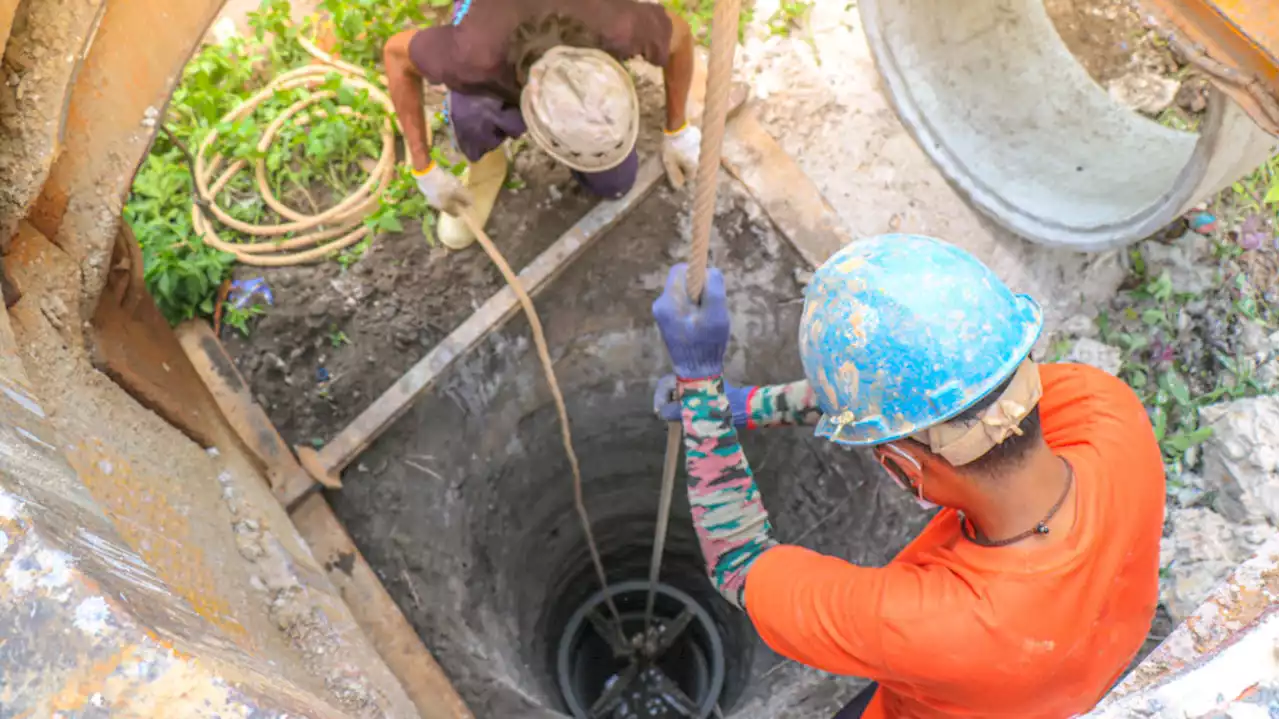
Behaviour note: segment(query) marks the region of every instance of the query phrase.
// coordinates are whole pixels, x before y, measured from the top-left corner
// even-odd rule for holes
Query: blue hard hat
[[[957,416],[1011,376],[1036,342],[1043,324],[1041,308],[1030,296],[1013,294],[986,266],[964,250],[932,238],[915,235],[893,234],[852,242],[820,266],[807,288],[799,335],[800,354],[807,378],[814,387],[823,416],[815,434],[845,445],[870,445],[896,440]]]

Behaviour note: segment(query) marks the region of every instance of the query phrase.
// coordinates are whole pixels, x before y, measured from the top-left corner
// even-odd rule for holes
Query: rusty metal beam
[[[8,18],[6,80],[0,91],[10,96],[6,101],[24,110],[7,117],[4,130],[5,152],[0,157],[0,175],[5,179],[0,188],[0,249],[4,249],[38,197],[65,142],[67,106],[105,9],[104,0],[81,0],[77,2],[54,2],[50,0],[28,0],[20,4]]]
[[[181,77],[184,67],[225,0],[130,0],[126,2],[109,1],[72,89],[65,115],[65,137],[61,151],[27,219],[80,263],[84,275],[83,314],[89,316],[107,279],[108,261],[123,207],[136,170],[147,153],[171,95]]]
[[[290,514],[295,526],[306,541],[351,610],[361,628],[405,689],[423,719],[475,719],[453,686],[358,550],[322,495],[312,493]]]
[[[224,432],[218,408],[176,341],[168,323],[146,290],[142,277],[142,258],[137,242],[127,225],[122,224],[115,244],[109,281],[92,318],[92,330],[88,335],[92,363],[143,405],[163,418],[203,447],[215,446]]]
[[[1277,59],[1280,54],[1279,11],[1275,0],[1142,0],[1142,4],[1171,32],[1170,42],[1186,59],[1204,71],[1217,86],[1243,108],[1262,127],[1274,135],[1277,130],[1277,98],[1280,93],[1278,86]]]
[[[178,586],[165,581],[124,538],[72,466],[63,448],[78,438],[59,429],[51,421],[55,407],[34,392],[6,312],[0,311],[0,506],[0,635],[4,641],[0,703],[6,716],[94,715],[139,717],[296,716],[337,719],[345,716],[322,698],[285,677],[268,657],[244,651],[222,627],[190,602]],[[156,537],[180,547],[176,537]]]
[[[0,58],[3,57],[5,48],[12,28],[13,23],[19,4],[19,0],[0,0]]]

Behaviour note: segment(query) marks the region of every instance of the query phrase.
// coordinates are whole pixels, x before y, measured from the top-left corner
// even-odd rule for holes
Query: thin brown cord
[[[569,461],[572,477],[575,508],[584,533],[598,580],[604,593],[604,599],[613,617],[617,630],[622,633],[621,616],[608,589],[608,582],[601,556],[595,541],[583,497],[582,480],[578,459],[574,450],[566,405],[556,377],[540,320],[532,301],[523,288],[519,279],[503,256],[468,210],[461,214],[461,218],[474,235],[485,252],[496,266],[515,294],[529,322],[537,354],[542,366],[557,411],[565,453]]]

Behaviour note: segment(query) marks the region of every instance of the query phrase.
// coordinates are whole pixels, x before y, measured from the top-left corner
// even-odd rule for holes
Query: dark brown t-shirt
[[[592,45],[621,61],[639,56],[653,65],[666,66],[672,29],[670,19],[661,5],[631,0],[472,0],[472,4],[458,25],[433,27],[417,32],[410,42],[410,57],[417,69],[428,81],[462,93],[491,95],[513,104],[518,102],[521,87],[513,49],[519,27],[537,26],[555,15],[574,21],[587,31]]]

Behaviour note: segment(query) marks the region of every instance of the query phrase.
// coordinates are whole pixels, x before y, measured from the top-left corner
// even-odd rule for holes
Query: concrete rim
[[[973,3],[1004,14],[999,22],[1019,28],[1039,51],[981,64],[982,72],[954,83],[927,80],[959,75],[955,64],[974,60],[973,45],[982,36],[1000,36],[996,21],[975,27],[963,43],[936,42],[937,35],[957,35],[966,22],[980,23],[972,10],[951,10],[957,6],[935,2],[941,14],[927,21],[912,19],[928,15],[930,8],[887,0],[862,0],[859,9],[872,54],[901,121],[951,184],[982,212],[1007,229],[1036,243],[1080,251],[1096,251],[1119,247],[1152,235],[1177,217],[1195,193],[1218,144],[1226,101],[1219,91],[1211,90],[1208,110],[1193,141],[1114,103],[1070,54],[1039,3],[1031,0],[989,0]],[[992,165],[991,154],[1004,150],[999,144],[1020,141],[1026,151],[1052,156],[1059,148],[1053,141],[1067,136],[1083,148],[1102,135],[1104,128],[1124,127],[1129,139],[1139,138],[1148,146],[1186,155],[1175,174],[1163,160],[1162,190],[1151,185],[1124,198],[1126,186],[1152,171],[1149,163],[1130,162],[1128,177],[1084,177],[1085,181],[1054,183],[1058,202],[1031,203],[1018,196],[1025,181]],[[963,105],[972,111],[971,119],[1023,113],[1031,120],[1043,109],[985,107],[975,101],[991,86],[1028,86],[1027,76],[1038,79],[1053,77],[1062,84],[1043,83],[1042,101],[1052,106],[1056,99],[1064,116],[1081,115],[1080,105],[1108,103],[1114,108],[1094,126],[1036,128],[1027,122],[1016,131],[1023,135],[978,137],[975,143],[958,142],[956,137],[983,131],[952,131],[963,119],[936,111],[937,105]],[[1123,142],[1092,147],[1101,164],[1135,153]],[[1075,209],[1085,204],[1100,206],[1098,195],[1116,199],[1092,220],[1073,221]],[[991,58],[1021,44],[1007,35],[989,44]],[[1089,200],[1072,192],[1091,184]],[[960,30],[937,28],[954,23]]]
[[[571,654],[576,644],[576,639],[587,626],[586,615],[603,604],[606,591],[615,600],[619,595],[646,590],[649,585],[647,580],[630,580],[611,584],[606,588],[597,591],[577,608],[571,617],[561,637],[557,653],[556,673],[562,696],[573,717],[585,717],[590,715],[588,708],[582,706],[575,691],[569,684]],[[694,615],[694,625],[701,628],[706,637],[710,679],[706,695],[699,706],[699,717],[706,717],[711,715],[723,690],[725,678],[725,659],[723,643],[715,622],[707,611],[694,598],[672,586],[659,582],[655,585],[655,594],[673,599],[689,609]]]

